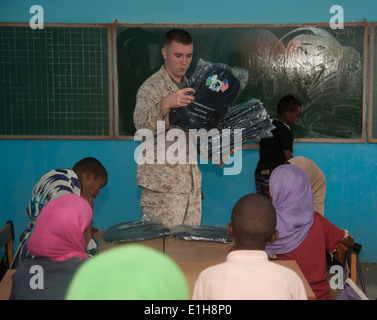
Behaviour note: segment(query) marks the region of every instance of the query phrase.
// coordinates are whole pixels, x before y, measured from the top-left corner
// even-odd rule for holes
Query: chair
[[[356,284],[357,282],[357,251],[354,250],[354,248],[350,248],[346,246],[346,245],[339,241],[336,245],[336,250],[334,254],[334,258],[341,264],[343,265],[347,250],[351,249],[351,254],[350,252],[351,257],[350,270],[351,274],[350,275],[351,280]]]
[[[13,260],[13,251],[14,233],[14,229],[13,222],[11,221],[7,221],[5,225],[0,231],[0,248],[1,250],[4,246],[5,248],[5,256],[3,259],[2,263],[5,263],[4,272],[4,274],[0,274],[0,280],[1,280],[7,270],[9,269]]]

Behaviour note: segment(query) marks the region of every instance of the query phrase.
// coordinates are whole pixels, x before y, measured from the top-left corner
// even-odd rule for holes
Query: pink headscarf
[[[288,164],[284,164],[273,170],[270,179],[270,191],[273,205],[276,211],[277,219],[277,224],[276,228],[279,233],[277,240],[273,243],[269,243],[265,246],[268,254],[282,254],[291,252],[299,246],[305,239],[312,225],[314,217],[314,205],[311,187],[309,180],[304,171],[295,165]]]
[[[86,245],[84,237],[84,230],[90,225],[92,218],[92,208],[86,200],[75,194],[67,194],[48,202],[43,208],[37,218],[34,230],[27,243],[28,250],[32,256],[37,256],[46,257],[55,261],[63,261],[74,257],[83,258],[88,258],[88,255],[85,253]]]

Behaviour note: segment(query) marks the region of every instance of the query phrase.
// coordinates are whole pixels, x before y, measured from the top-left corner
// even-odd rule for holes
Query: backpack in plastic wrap
[[[184,89],[188,87],[195,89],[194,97],[196,99],[186,107],[182,108],[175,108],[170,110],[169,115],[169,123],[187,129],[210,129],[215,128],[227,112],[229,108],[246,85],[248,78],[248,73],[245,69],[239,68],[232,68],[225,64],[215,63],[211,63],[200,59],[193,75],[184,85]]]

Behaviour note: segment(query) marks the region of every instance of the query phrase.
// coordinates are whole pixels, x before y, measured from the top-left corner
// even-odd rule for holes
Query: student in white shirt
[[[268,260],[268,256],[264,250],[267,243],[275,241],[278,235],[276,228],[276,213],[271,201],[262,195],[250,194],[243,197],[237,202],[232,211],[231,221],[228,225],[228,235],[234,238],[234,245],[225,262],[208,268],[202,271],[196,282],[192,299],[199,300],[306,300],[307,296],[303,283],[297,274],[291,270]]]

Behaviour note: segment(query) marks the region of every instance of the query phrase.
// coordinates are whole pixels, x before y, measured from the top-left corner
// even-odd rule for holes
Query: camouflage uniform
[[[137,185],[143,187],[140,204],[145,217],[155,217],[161,220],[166,226],[171,227],[180,224],[199,225],[201,218],[201,174],[198,168],[196,157],[196,163],[189,162],[188,155],[188,132],[185,131],[186,137],[184,144],[180,147],[186,149],[186,160],[185,164],[171,164],[166,161],[162,164],[158,164],[156,155],[157,147],[157,135],[162,134],[164,139],[164,134],[175,127],[169,125],[169,115],[162,119],[161,104],[162,98],[178,90],[178,88],[173,82],[163,66],[160,70],[147,79],[140,88],[137,94],[136,105],[134,113],[134,123],[137,130],[142,129],[148,129],[152,131],[155,137],[154,142],[155,160],[153,164],[138,164],[137,171]],[[164,152],[173,144],[176,146],[183,141],[165,141],[165,148]],[[157,121],[165,121],[165,126],[162,132],[157,132]]]

